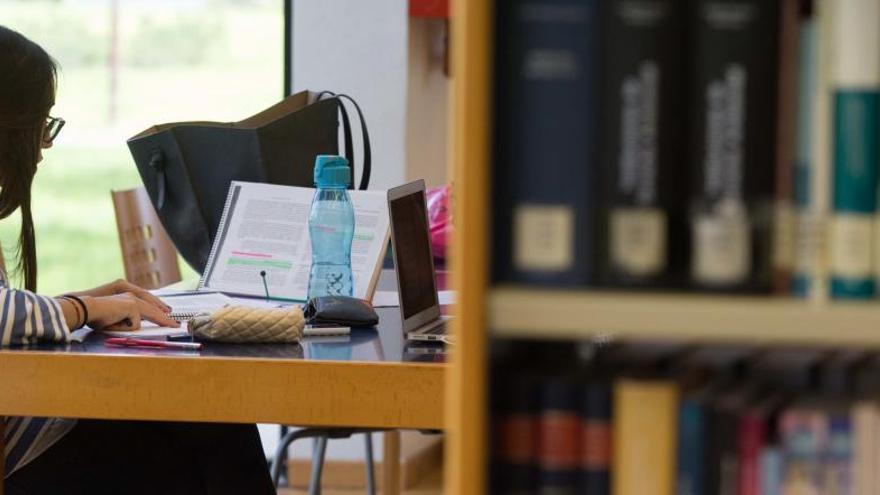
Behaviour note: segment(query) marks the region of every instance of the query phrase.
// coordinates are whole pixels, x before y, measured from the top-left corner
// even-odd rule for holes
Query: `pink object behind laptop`
[[[452,219],[452,189],[450,185],[446,185],[441,187],[429,188],[426,192],[426,199],[432,251],[435,258],[439,260],[445,260],[451,238],[453,226]]]

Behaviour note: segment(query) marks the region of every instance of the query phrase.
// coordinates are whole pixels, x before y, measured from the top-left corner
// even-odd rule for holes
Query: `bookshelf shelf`
[[[880,303],[816,303],[791,299],[673,294],[642,294],[573,290],[549,290],[512,287],[500,287],[489,291],[489,326],[494,336],[549,339],[574,339],[595,336],[606,336],[627,340],[676,340],[710,344],[738,344],[861,347],[868,346],[880,348]]]

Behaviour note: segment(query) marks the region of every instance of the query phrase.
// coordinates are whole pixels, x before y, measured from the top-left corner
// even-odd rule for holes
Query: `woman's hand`
[[[124,293],[98,297],[86,296],[81,296],[88,310],[89,318],[88,324],[91,328],[106,330],[119,330],[128,331],[140,329],[142,320],[146,320],[164,327],[178,327],[180,323],[170,317],[164,309],[158,308],[154,302],[145,300],[132,291]]]
[[[157,297],[152,294],[148,291],[126,281],[122,279],[117,280],[86,291],[71,293],[78,296],[102,297],[130,293],[138,298],[151,304],[164,312],[170,312],[171,308],[166,305]]]

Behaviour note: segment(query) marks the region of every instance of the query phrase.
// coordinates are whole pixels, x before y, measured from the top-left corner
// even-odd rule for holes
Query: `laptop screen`
[[[395,257],[402,311],[404,319],[408,319],[417,314],[438,305],[435,283],[433,261],[431,252],[424,190],[419,190],[390,201],[390,212],[393,229],[393,246]]]

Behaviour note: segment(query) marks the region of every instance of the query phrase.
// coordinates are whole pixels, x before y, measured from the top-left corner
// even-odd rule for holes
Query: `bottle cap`
[[[348,187],[351,181],[351,170],[348,161],[343,157],[335,155],[318,155],[315,160],[314,177],[315,185],[320,188],[325,187]]]

